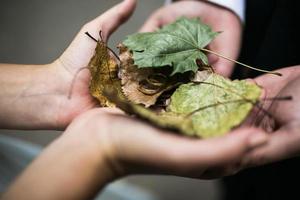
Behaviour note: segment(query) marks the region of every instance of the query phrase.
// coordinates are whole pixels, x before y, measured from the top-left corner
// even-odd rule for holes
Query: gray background
[[[84,23],[97,16],[110,7],[121,1],[115,0],[53,0],[49,1],[41,0],[0,0],[0,63],[40,64],[49,63],[60,55],[72,40],[75,35]],[[132,183],[142,187],[155,193],[162,199],[168,199],[172,200],[183,199],[217,199],[220,195],[220,190],[216,181],[206,181],[164,176],[134,176],[126,179]],[[137,8],[133,16],[126,25],[122,26],[111,38],[109,44],[112,48],[128,34],[136,32],[150,14],[157,8],[163,5],[164,0],[139,0]],[[18,131],[0,130],[0,134],[4,134],[23,139],[32,143],[45,146],[59,135],[59,132],[49,131]]]

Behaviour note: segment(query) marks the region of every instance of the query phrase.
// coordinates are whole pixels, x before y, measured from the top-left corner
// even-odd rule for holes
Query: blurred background
[[[0,0],[1,4],[0,9],[0,63],[7,63],[38,64],[43,64],[51,62],[60,55],[72,40],[75,35],[83,24],[104,12],[104,11],[120,1],[121,0],[53,0],[49,1],[41,0]],[[196,199],[215,200],[219,199],[222,193],[220,185],[218,181],[206,181],[176,177],[166,176],[131,176],[109,185],[106,189],[97,199],[108,199],[115,200],[136,199],[140,200],[147,199],[156,199],[172,200],[187,199],[192,200]],[[48,144],[61,134],[60,132],[50,131],[28,131],[0,130],[0,192],[4,190],[7,186],[34,157]],[[116,32],[111,38],[109,42],[110,47],[114,48],[127,35],[136,32],[151,13],[156,9],[164,5],[164,0],[139,0],[137,9],[131,19]]]

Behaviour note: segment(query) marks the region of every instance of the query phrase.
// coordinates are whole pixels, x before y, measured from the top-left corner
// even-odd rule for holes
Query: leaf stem
[[[106,45],[106,47],[115,57],[116,59],[117,57],[118,61],[121,61],[119,57],[111,48]],[[91,36],[89,32],[85,32],[86,35],[96,42],[98,42],[97,38],[96,40],[93,36]],[[102,32],[101,29],[99,33],[101,41],[104,42],[103,40],[102,33]]]
[[[202,48],[200,48],[201,51],[205,51],[206,52],[211,53],[217,56],[230,61],[243,66],[251,69],[254,70],[262,72],[271,74],[279,76],[282,76],[282,74],[278,72],[270,71],[257,68],[251,66],[237,61],[232,59],[220,54],[215,52],[208,49]]]
[[[90,38],[96,42],[98,42],[97,39],[96,39],[92,36],[91,36],[89,32],[85,32],[86,35]]]

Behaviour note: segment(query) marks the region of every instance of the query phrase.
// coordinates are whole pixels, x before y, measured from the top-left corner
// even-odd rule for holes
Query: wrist
[[[0,76],[1,93],[0,96],[1,101],[0,106],[1,113],[0,118],[0,124],[1,128],[12,129],[51,129],[55,127],[54,115],[55,111],[54,109],[57,101],[56,80],[55,70],[53,69],[52,64],[40,65],[24,65],[2,64],[1,69],[3,73]]]
[[[103,137],[99,137],[99,130],[96,132],[92,131],[86,127],[84,127],[84,133],[81,128],[80,132],[74,131],[66,131],[62,137],[62,142],[65,149],[66,147],[66,151],[72,152],[73,157],[78,160],[77,167],[80,168],[80,171],[84,171],[87,174],[82,174],[81,176],[91,181],[95,182],[97,189],[101,189],[103,187],[107,184],[115,180],[119,177],[115,172],[112,166],[112,158],[108,145]]]
[[[89,155],[89,160],[93,161],[96,164],[94,166],[98,168],[99,173],[103,182],[107,183],[125,175],[126,175],[122,167],[118,158],[119,154],[118,149],[118,137],[113,137],[117,134],[112,128],[114,120],[114,116],[109,114],[110,111],[106,112],[105,109],[93,109],[86,112],[75,118],[71,124],[67,128],[63,136],[67,140],[72,141],[73,139],[73,144],[79,143],[82,145],[74,145],[77,146],[81,146],[85,148],[85,152]]]
[[[38,74],[32,79],[35,79],[32,85],[33,89],[32,93],[37,94],[32,96],[35,100],[40,105],[40,109],[35,111],[36,113],[38,112],[42,115],[40,119],[42,124],[37,128],[57,130],[63,128],[57,119],[57,113],[61,112],[61,103],[63,100],[68,98],[68,94],[69,88],[71,76],[67,78],[65,76],[61,71],[56,60],[55,62],[41,66]]]
[[[39,156],[22,174],[8,191],[6,194],[7,199],[18,199],[22,198],[29,199],[43,199],[47,193],[47,199],[90,199],[96,195],[104,186],[116,178],[115,174],[111,169],[107,157],[106,148],[103,143],[107,139],[101,140],[98,134],[99,130],[95,129],[97,125],[89,116],[83,114],[83,117],[79,117],[80,121],[75,119],[61,136],[47,147]]]
[[[69,124],[73,120],[66,117],[72,109],[76,110],[76,108],[72,108],[71,101],[72,96],[69,96],[73,93],[71,92],[72,88],[72,82],[75,76],[72,72],[67,70],[61,61],[58,59],[53,62],[47,65],[48,76],[50,76],[51,81],[48,82],[51,88],[48,88],[48,92],[52,94],[52,105],[49,109],[51,117],[51,129],[58,130],[64,130]],[[81,105],[77,105],[78,107]],[[73,115],[76,116],[76,114]]]

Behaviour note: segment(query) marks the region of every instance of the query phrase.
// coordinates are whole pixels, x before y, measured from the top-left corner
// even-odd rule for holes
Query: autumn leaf
[[[114,59],[111,57],[108,51],[106,44],[102,41],[98,41],[97,44],[94,55],[91,59],[88,65],[91,75],[90,87],[89,87],[91,95],[96,98],[99,102],[101,106],[106,107],[106,106],[111,107],[115,105],[109,101],[103,94],[104,88],[107,87],[114,87],[115,90],[118,91],[119,95],[122,95],[121,89],[120,80],[117,75],[118,73],[118,66]]]
[[[122,90],[127,99],[132,102],[138,104],[143,104],[146,108],[154,105],[161,94],[173,88],[178,86],[179,83],[185,79],[187,80],[187,76],[182,75],[181,77],[174,76],[170,77],[170,70],[165,68],[139,68],[135,65],[133,59],[132,54],[125,45],[120,44],[118,47],[120,51],[119,57],[120,59],[120,63],[119,76],[121,80]]]
[[[168,112],[187,115],[192,121],[194,132],[194,134],[205,138],[224,134],[232,129],[242,123],[259,99],[262,90],[256,85],[243,80],[238,80],[232,81],[217,74],[212,73],[204,82],[192,83],[182,85],[173,93],[169,107],[167,108]]]
[[[158,127],[176,130],[186,135],[207,138],[223,135],[243,122],[259,99],[262,89],[255,84],[242,80],[238,80],[232,81],[216,74],[212,73],[205,81],[194,83],[183,84],[175,91],[171,97],[171,102],[166,111],[158,113],[139,105],[134,104],[116,97],[111,93],[107,93],[107,97],[119,107],[127,113],[136,115],[147,120]]]
[[[176,131],[185,135],[203,138],[213,137],[223,135],[241,124],[247,117],[259,100],[261,88],[255,84],[242,80],[232,81],[215,73],[212,67],[208,64],[207,57],[203,52],[210,52],[212,51],[205,48],[214,38],[218,33],[212,31],[209,26],[205,25],[198,19],[189,19],[183,17],[153,33],[140,33],[129,36],[120,46],[119,65],[111,58],[105,43],[98,41],[95,54],[91,60],[89,66],[92,76],[90,87],[91,94],[99,100],[102,106],[110,106],[115,105],[127,113],[146,120],[155,126]],[[252,67],[225,57],[213,51],[212,53],[252,69],[280,75],[275,72],[270,72]]]
[[[153,70],[150,68],[143,68],[139,69],[134,63],[131,52],[124,46],[121,43],[118,47],[120,51],[120,55],[119,55],[121,63],[120,66],[120,75],[122,87],[122,91],[129,101],[138,104],[142,104],[148,107],[155,104],[156,101],[163,91],[158,88],[146,88],[140,83],[147,79],[149,75],[153,74]]]
[[[201,59],[203,63],[208,64],[207,56],[200,50],[208,45],[218,34],[217,32],[213,32],[209,26],[201,22],[200,19],[189,19],[183,16],[173,23],[165,26],[153,33],[139,33],[128,36],[126,40],[122,43],[133,52],[134,65],[135,63],[139,68],[152,67],[173,66],[172,76],[177,73],[183,73],[189,71],[197,72],[198,68],[196,61],[197,59]]]

